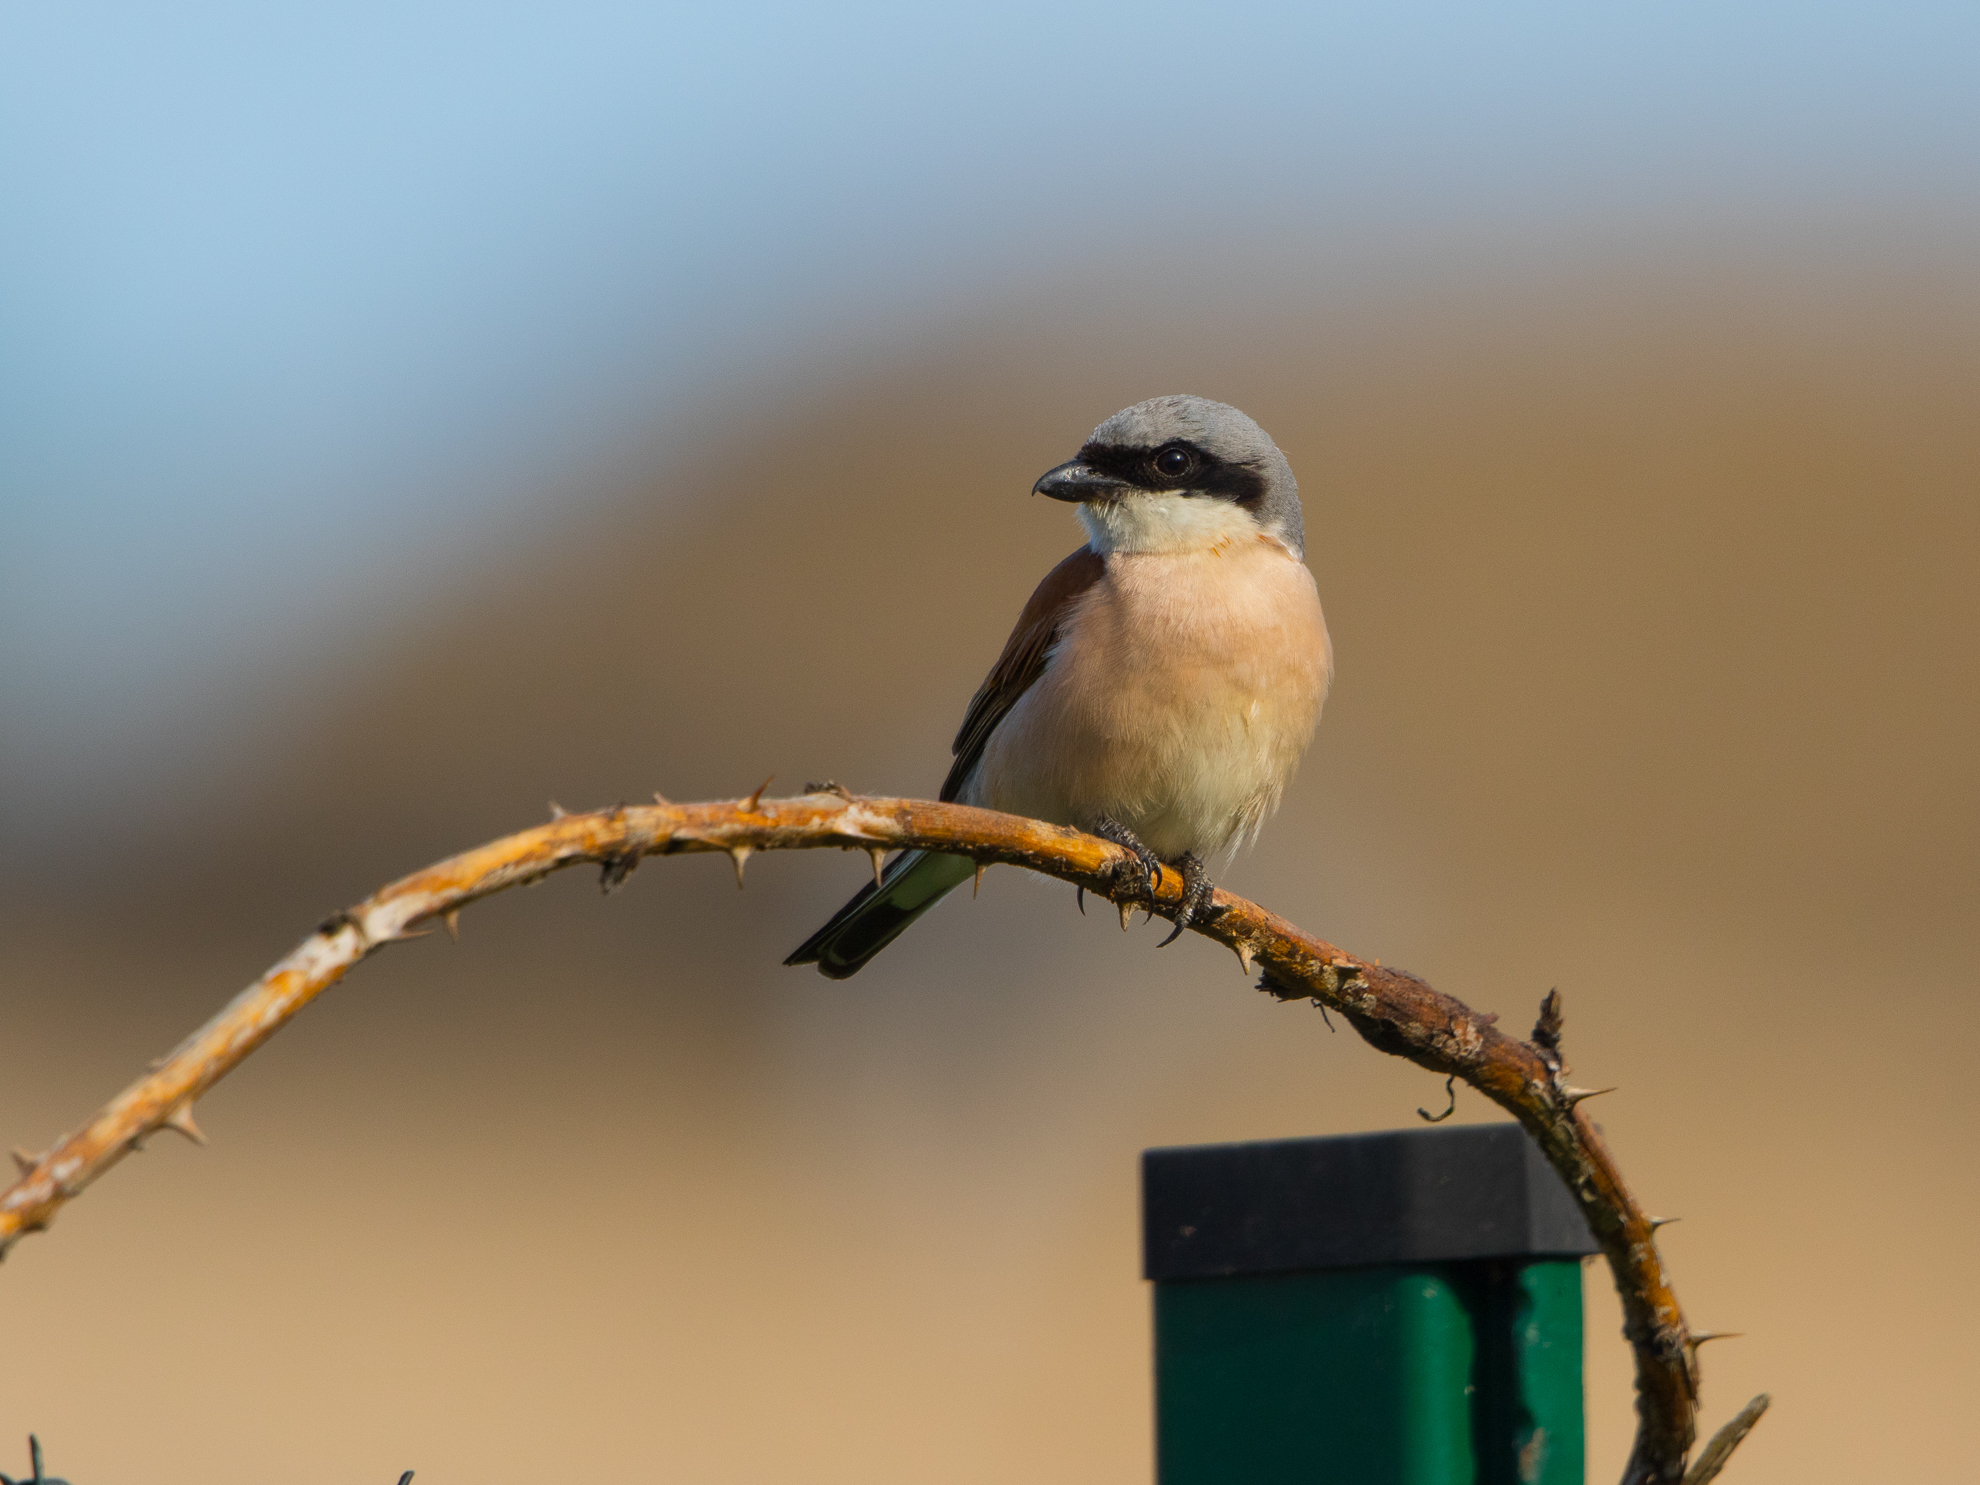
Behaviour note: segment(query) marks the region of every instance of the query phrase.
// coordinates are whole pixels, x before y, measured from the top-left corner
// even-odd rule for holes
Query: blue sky
[[[1122,263],[1190,242],[1398,241],[1427,224],[1509,226],[1541,240],[1568,223],[1679,212],[1789,215],[1814,203],[1974,203],[1980,172],[1980,9],[1967,5],[1588,4],[804,6],[686,7],[566,1],[553,4],[0,5],[0,707],[34,756],[56,757],[87,727],[140,725],[173,695],[267,659],[393,595],[549,500],[577,466],[640,440],[809,345],[859,340],[1077,264]]]

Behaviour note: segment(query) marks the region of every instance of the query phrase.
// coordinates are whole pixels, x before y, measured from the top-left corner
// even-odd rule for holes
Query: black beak
[[[1081,502],[1111,498],[1128,487],[1126,482],[1102,473],[1082,461],[1075,459],[1050,470],[1035,483],[1033,493],[1068,502]]]

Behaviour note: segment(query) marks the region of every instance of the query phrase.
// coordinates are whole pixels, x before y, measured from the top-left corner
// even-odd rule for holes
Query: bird
[[[1153,905],[1165,869],[1177,871],[1183,890],[1165,946],[1213,913],[1208,862],[1251,840],[1274,809],[1315,732],[1333,674],[1333,653],[1315,580],[1307,564],[1299,489],[1288,460],[1259,425],[1234,406],[1195,396],[1171,394],[1138,403],[1101,422],[1076,455],[1038,478],[1032,493],[1075,504],[1088,541],[1048,572],[1024,607],[999,657],[967,708],[939,798],[1086,830],[1125,849],[1110,888],[1117,902]],[[978,868],[969,857],[911,849],[899,856],[784,962],[816,965],[828,978],[849,978]]]

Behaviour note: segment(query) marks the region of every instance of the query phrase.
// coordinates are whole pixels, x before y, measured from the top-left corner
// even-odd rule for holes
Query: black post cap
[[[1146,1278],[1158,1281],[1397,1263],[1587,1255],[1598,1248],[1564,1184],[1520,1125],[1498,1124],[1145,1150],[1143,1157],[1144,1263]]]

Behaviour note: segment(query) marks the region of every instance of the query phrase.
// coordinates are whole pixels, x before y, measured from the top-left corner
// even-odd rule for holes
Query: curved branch
[[[961,805],[850,796],[832,786],[815,786],[803,797],[678,805],[664,802],[567,816],[466,852],[403,878],[332,918],[74,1134],[37,1158],[16,1154],[22,1174],[0,1197],[0,1256],[25,1233],[44,1230],[59,1208],[160,1128],[201,1138],[190,1116],[191,1103],[366,956],[434,918],[446,922],[473,901],[578,864],[599,864],[608,891],[648,855],[721,851],[741,865],[758,850],[834,847],[872,852],[925,847],[970,856],[982,864],[1016,864],[1108,896],[1122,849],[1079,831]],[[1534,1137],[1580,1206],[1613,1271],[1636,1361],[1639,1427],[1623,1485],[1677,1485],[1695,1435],[1696,1347],[1656,1250],[1653,1222],[1636,1203],[1597,1130],[1578,1105],[1591,1093],[1565,1084],[1559,997],[1549,994],[1530,1042],[1512,1038],[1483,1015],[1407,973],[1353,956],[1241,898],[1218,891],[1215,915],[1191,927],[1234,950],[1245,970],[1262,968],[1261,986],[1282,998],[1310,998],[1342,1012],[1375,1048],[1464,1080],[1514,1116]],[[1182,892],[1174,874],[1164,874],[1157,908],[1171,916]]]

